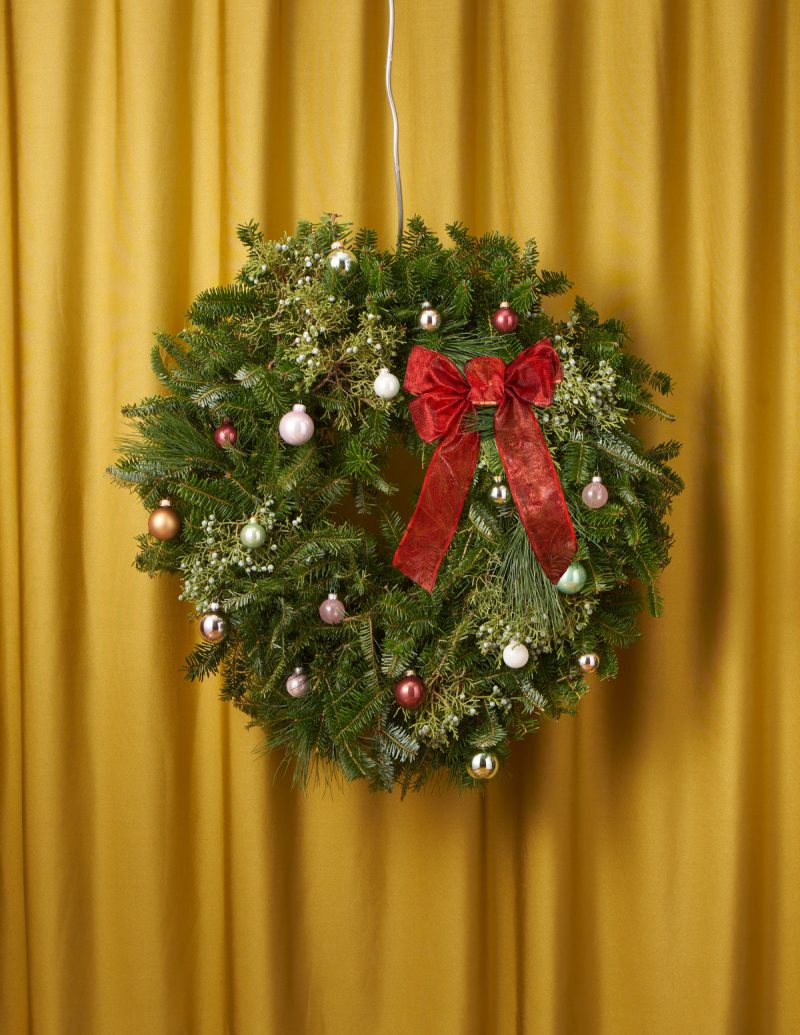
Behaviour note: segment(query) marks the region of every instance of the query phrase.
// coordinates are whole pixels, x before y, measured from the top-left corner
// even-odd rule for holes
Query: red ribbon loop
[[[531,405],[544,407],[551,403],[556,384],[562,379],[560,361],[548,338],[526,348],[507,366],[498,357],[476,357],[466,363],[464,377],[449,357],[417,345],[411,351],[403,387],[416,397],[408,404],[418,433],[425,442],[439,442],[429,465],[416,509],[397,548],[393,563],[403,573],[429,591],[433,589],[438,569],[456,530],[479,455],[480,434],[464,429],[465,416],[477,406],[498,406],[495,421],[495,439],[513,497],[533,551],[551,582],[557,582],[569,565],[578,547],[556,470]]]

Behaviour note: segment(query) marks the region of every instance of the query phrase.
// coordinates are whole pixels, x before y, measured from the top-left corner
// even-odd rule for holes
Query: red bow
[[[526,348],[507,367],[500,358],[483,356],[468,360],[463,377],[455,364],[444,355],[417,345],[411,351],[403,387],[416,396],[408,405],[420,437],[427,442],[439,441],[425,476],[418,504],[394,556],[394,566],[430,592],[435,584],[437,571],[455,533],[479,455],[480,441],[479,432],[464,430],[465,416],[477,406],[497,406],[494,425],[497,446],[517,509],[536,557],[550,580],[556,583],[572,560],[578,546],[561,487],[540,426],[529,407],[549,405],[562,374],[559,359],[548,338]]]

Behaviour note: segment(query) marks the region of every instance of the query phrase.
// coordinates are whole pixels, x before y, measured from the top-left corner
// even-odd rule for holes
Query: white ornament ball
[[[528,662],[530,657],[528,649],[525,645],[512,640],[503,650],[503,661],[506,666],[513,669],[519,669],[525,666]]]
[[[266,541],[267,535],[266,529],[255,518],[251,518],[242,528],[239,535],[240,541],[244,546],[251,549],[263,546]]]
[[[308,691],[308,679],[302,667],[297,666],[285,682],[286,689],[290,696],[297,698],[303,697]]]
[[[314,434],[314,423],[303,404],[294,404],[292,410],[283,415],[279,423],[279,433],[282,440],[291,445],[299,445],[308,442]]]
[[[383,366],[373,384],[375,394],[380,398],[388,400],[395,398],[398,394],[400,390],[400,383],[398,378],[387,368]]]

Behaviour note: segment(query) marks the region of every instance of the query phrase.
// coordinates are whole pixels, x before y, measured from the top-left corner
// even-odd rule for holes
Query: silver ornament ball
[[[437,330],[441,325],[442,320],[441,316],[437,310],[433,308],[429,302],[425,301],[422,305],[422,308],[417,318],[417,323],[420,329],[427,332],[432,332]]]
[[[285,685],[286,689],[290,696],[297,698],[303,697],[308,691],[308,679],[302,667],[297,666],[287,679]]]
[[[213,644],[218,643],[225,639],[228,633],[228,620],[220,610],[218,604],[212,602],[208,612],[199,618],[199,627],[200,633],[204,640]]]
[[[586,673],[592,673],[597,671],[600,661],[599,655],[595,652],[589,652],[579,656],[578,660],[578,664],[581,670]]]
[[[243,546],[251,549],[263,546],[266,541],[267,535],[266,529],[255,518],[251,518],[242,528],[239,535],[240,541]]]
[[[490,491],[490,497],[493,503],[497,505],[501,505],[507,502],[509,495],[509,491],[507,486],[499,480],[496,480]]]
[[[350,251],[339,241],[335,241],[332,245],[331,250],[327,258],[328,266],[333,272],[342,277],[349,276],[355,269],[357,265],[357,260],[355,255]]]
[[[475,754],[470,760],[467,765],[467,772],[473,779],[485,781],[495,777],[499,769],[499,760],[496,755],[482,751]]]

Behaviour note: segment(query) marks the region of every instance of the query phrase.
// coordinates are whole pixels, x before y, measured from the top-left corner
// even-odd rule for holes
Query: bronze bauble
[[[177,511],[173,508],[169,499],[161,499],[159,506],[150,513],[148,521],[148,529],[151,535],[160,540],[164,541],[173,539],[179,534],[181,527],[181,521]]]

